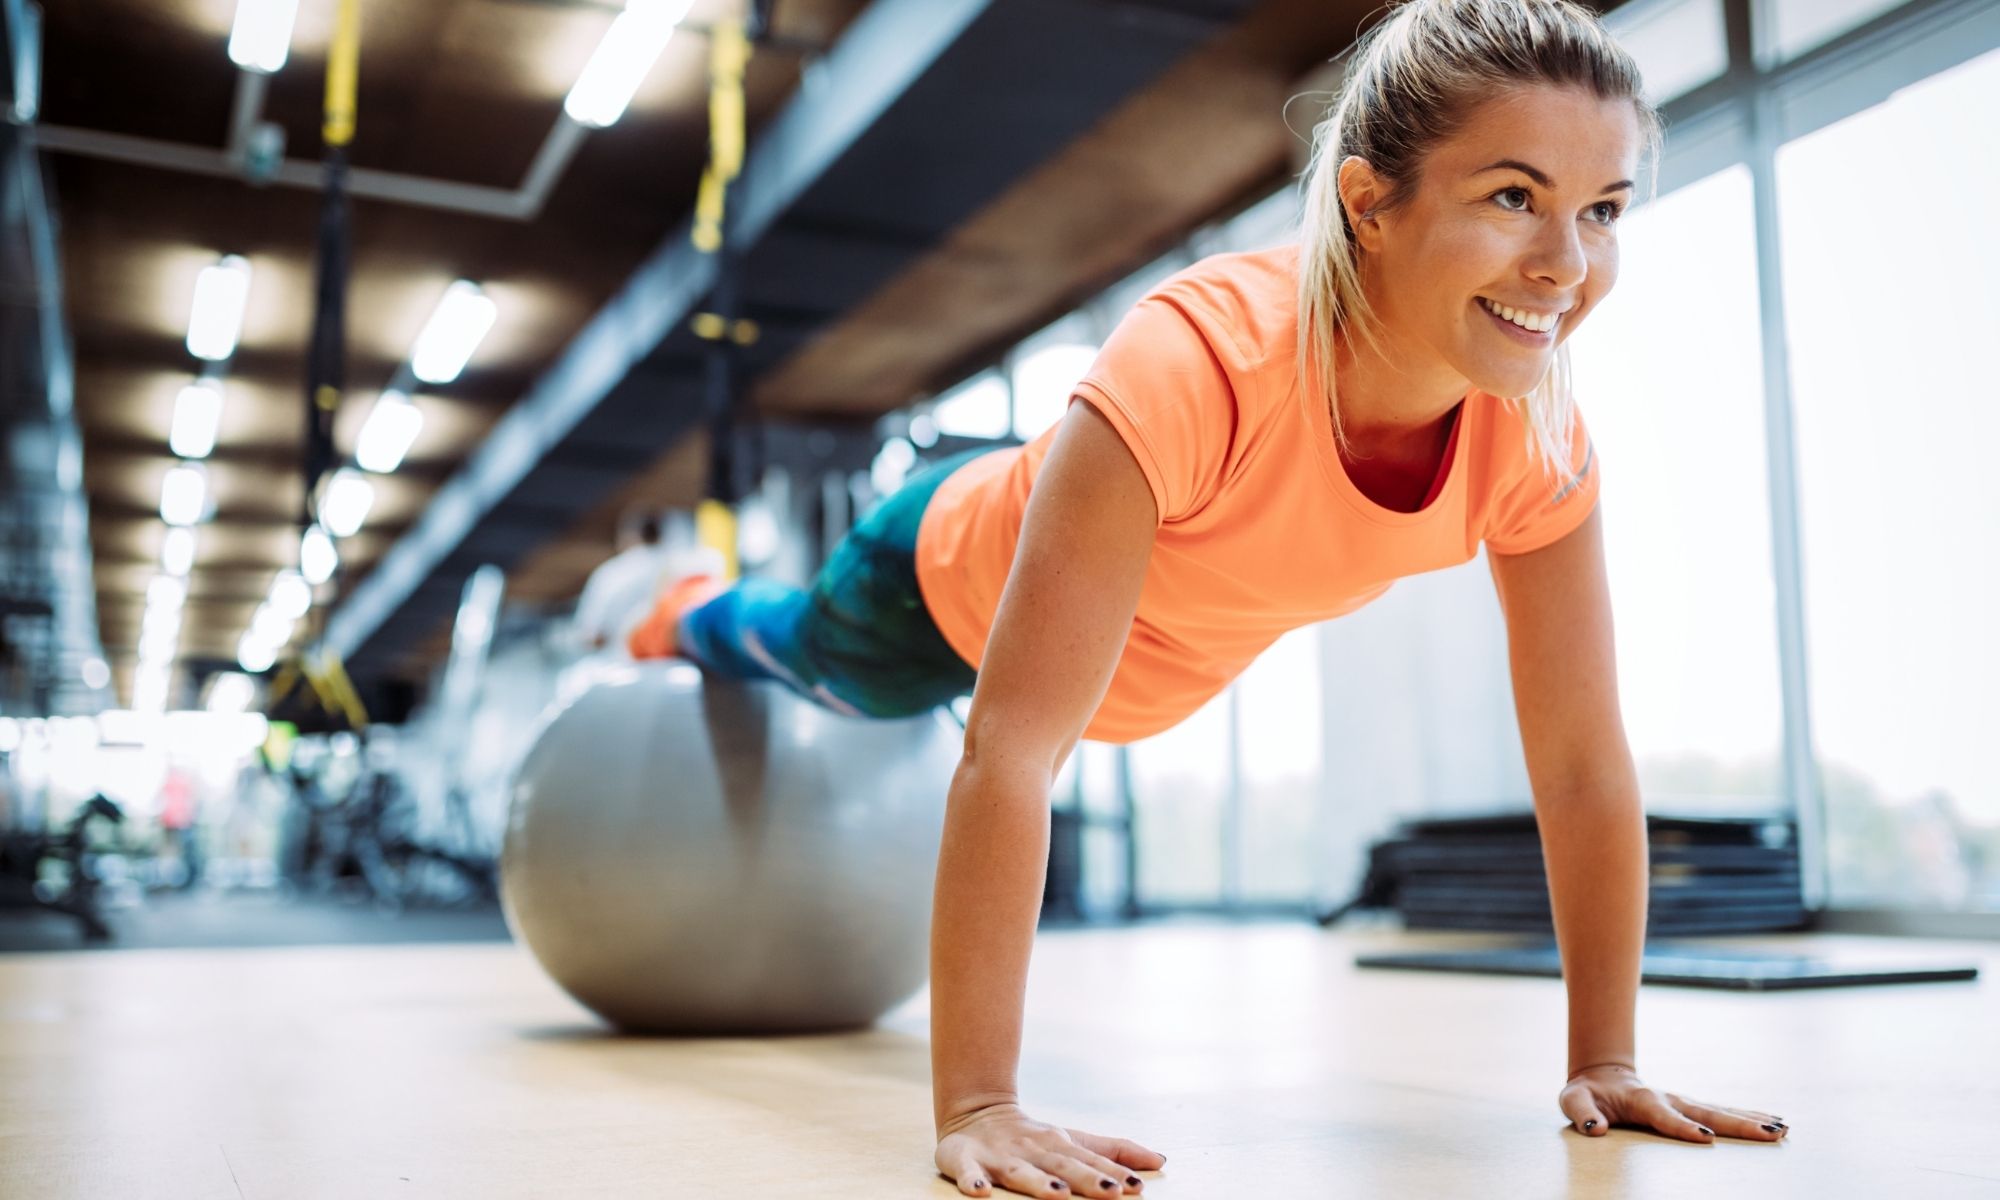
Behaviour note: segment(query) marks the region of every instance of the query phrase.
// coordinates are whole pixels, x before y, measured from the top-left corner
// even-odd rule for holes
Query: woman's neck
[[[1434,446],[1447,419],[1470,389],[1470,382],[1421,348],[1400,346],[1389,329],[1381,332],[1381,354],[1377,354],[1364,338],[1350,345],[1344,333],[1336,335],[1334,384],[1342,430],[1348,442],[1363,456],[1379,450],[1393,455],[1402,450]],[[1412,369],[1409,364],[1428,364],[1427,369]]]

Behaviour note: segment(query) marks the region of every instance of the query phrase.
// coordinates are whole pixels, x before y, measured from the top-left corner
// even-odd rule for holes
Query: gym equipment
[[[92,840],[91,825],[100,820],[116,829],[126,821],[121,807],[99,793],[81,805],[59,834],[52,835],[38,831],[0,831],[0,910],[21,907],[45,909],[76,918],[85,942],[100,943],[111,940],[114,931],[105,920],[101,895],[103,880],[98,867],[99,849]],[[45,878],[49,866],[54,866],[53,879]]]
[[[508,924],[554,979],[581,1003],[626,1031],[690,1034],[810,1032],[864,1027],[919,988],[926,975],[932,885],[948,788],[962,750],[963,731],[940,710],[915,719],[877,720],[842,717],[775,684],[707,679],[690,663],[611,665],[593,685],[551,712],[516,777],[500,870]]]

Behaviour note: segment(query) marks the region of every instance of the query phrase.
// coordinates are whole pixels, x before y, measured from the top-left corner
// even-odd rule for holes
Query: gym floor
[[[1627,1129],[1589,1140],[1571,1131],[1554,1106],[1563,1075],[1563,1004],[1559,981],[1354,969],[1360,950],[1483,946],[1483,936],[1316,929],[1301,924],[1170,924],[1043,933],[1037,942],[1022,1073],[1029,1108],[1048,1119],[1141,1139],[1170,1158],[1146,1194],[1186,1200],[1244,1196],[1963,1197],[2000,1195],[2000,946],[1800,935],[1732,940],[1729,945],[1980,963],[1979,981],[1754,994],[1647,986],[1640,999],[1641,1063],[1656,1087],[1784,1115],[1795,1131],[1784,1143],[1686,1144]],[[838,1036],[694,1041],[613,1037],[554,987],[520,948],[493,943],[11,955],[0,959],[0,1196],[166,1197],[955,1196],[932,1171],[925,1004],[920,996],[867,1032]]]

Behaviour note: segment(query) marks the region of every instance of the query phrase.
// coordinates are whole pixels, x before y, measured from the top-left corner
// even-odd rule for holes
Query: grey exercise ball
[[[515,779],[502,860],[502,896],[510,927],[563,989],[609,1022],[630,1032],[763,1033],[836,1030],[865,1026],[916,991],[926,978],[933,879],[948,788],[962,749],[962,730],[941,710],[916,719],[874,720],[840,716],[773,684],[708,680],[690,663],[629,666],[610,673],[548,718]]]

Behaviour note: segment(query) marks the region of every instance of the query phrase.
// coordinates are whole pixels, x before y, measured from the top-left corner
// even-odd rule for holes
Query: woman
[[[1339,100],[1317,132],[1297,245],[1210,258],[1168,280],[1122,320],[1056,428],[1026,446],[942,466],[899,491],[859,525],[808,594],[755,582],[724,593],[697,579],[673,591],[634,641],[640,653],[682,652],[728,674],[774,676],[851,712],[909,713],[973,687],[962,761],[952,783],[935,890],[931,1005],[937,1167],[967,1195],[1136,1192],[1163,1157],[1135,1143],[1038,1123],[1020,1109],[1015,1084],[1025,980],[1046,865],[1049,788],[1080,737],[1123,742],[1168,728],[1196,710],[1284,631],[1359,608],[1399,577],[1470,560],[1484,542],[1506,620],[1519,721],[1541,830],[1569,1003],[1568,1075],[1558,1106],[1582,1134],[1601,1137],[1616,1122],[1691,1141],[1785,1136],[1777,1117],[1655,1091],[1637,1076],[1634,1019],[1647,899],[1647,849],[1639,791],[1618,708],[1594,451],[1569,394],[1566,339],[1614,285],[1618,217],[1630,200],[1642,149],[1658,150],[1658,118],[1641,98],[1638,68],[1588,11],[1568,0],[1413,0],[1363,37]]]

